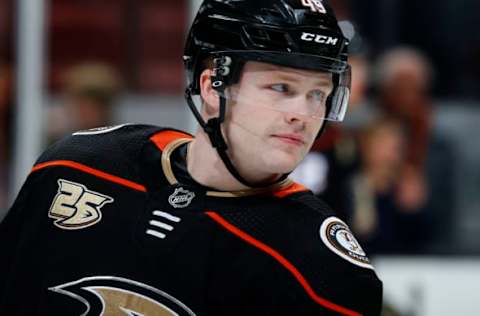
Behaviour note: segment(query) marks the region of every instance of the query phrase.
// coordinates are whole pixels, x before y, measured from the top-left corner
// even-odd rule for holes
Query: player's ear
[[[201,74],[199,79],[200,83],[200,91],[203,102],[203,111],[207,116],[209,118],[218,116],[219,106],[219,98],[218,93],[212,86],[211,78],[212,74],[212,69],[205,69]]]

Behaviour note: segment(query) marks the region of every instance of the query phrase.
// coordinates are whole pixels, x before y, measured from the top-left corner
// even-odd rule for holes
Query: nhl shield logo
[[[181,187],[176,189],[175,189],[174,193],[169,196],[168,200],[170,205],[171,205],[175,208],[184,208],[188,206],[191,202],[195,196],[195,194],[194,193],[184,189]]]

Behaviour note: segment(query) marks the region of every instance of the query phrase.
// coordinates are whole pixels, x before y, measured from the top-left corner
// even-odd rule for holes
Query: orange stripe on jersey
[[[42,169],[49,167],[61,166],[76,169],[81,171],[95,176],[130,188],[139,191],[143,192],[147,192],[146,187],[142,185],[136,183],[101,171],[87,166],[73,161],[63,160],[57,160],[38,164],[32,168],[31,172],[35,172]]]
[[[290,195],[295,193],[300,192],[308,191],[308,188],[307,188],[302,185],[297,183],[294,183],[289,186],[283,189],[273,193],[274,196],[281,198],[283,198]]]
[[[163,131],[156,134],[150,138],[156,145],[159,149],[163,151],[166,146],[173,141],[180,138],[191,138],[193,137],[189,134],[185,133],[182,132],[169,130],[170,131]]]
[[[259,241],[233,225],[216,213],[211,211],[205,213],[211,218],[227,230],[253,246],[268,254],[276,260],[292,274],[301,285],[309,296],[318,304],[326,308],[344,315],[351,316],[361,316],[362,314],[331,302],[317,295],[303,275],[299,272],[297,268],[278,252],[267,245]]]

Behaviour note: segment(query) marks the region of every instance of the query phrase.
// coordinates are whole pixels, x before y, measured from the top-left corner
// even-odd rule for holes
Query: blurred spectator
[[[424,168],[431,130],[431,107],[430,90],[432,78],[432,67],[428,59],[415,49],[406,47],[399,47],[390,50],[380,57],[376,69],[376,84],[379,96],[378,105],[382,112],[400,121],[407,134],[406,155],[405,163],[402,167],[401,181],[397,197],[398,201],[404,208],[416,209],[423,206],[428,198],[428,192]]]
[[[403,169],[408,153],[405,149],[408,144],[408,140],[401,121],[385,117],[380,117],[365,128],[361,133],[360,140],[361,168],[351,180],[351,194],[353,198],[351,208],[351,225],[362,245],[370,254],[415,252],[421,249],[429,231],[426,225],[426,214],[422,206],[415,208],[410,205],[405,206],[404,199],[408,198],[402,194],[416,194],[411,192],[421,189],[417,187],[405,188],[401,177],[416,175],[409,174]]]
[[[11,116],[12,108],[11,104],[12,98],[12,83],[11,72],[8,65],[0,63],[0,221],[4,212],[1,212],[7,208],[7,193],[8,175],[10,156],[10,150],[11,120],[12,122]]]
[[[340,125],[354,132],[363,127],[370,122],[375,115],[375,112],[372,108],[367,99],[367,94],[370,87],[371,66],[370,61],[365,54],[352,54],[349,58],[349,63],[351,66],[352,70],[351,91],[348,112],[344,121]]]
[[[63,88],[61,104],[53,107],[50,113],[49,122],[50,120],[48,133],[50,142],[58,139],[71,132],[109,125],[112,123],[113,106],[116,98],[120,91],[121,87],[121,81],[116,71],[108,65],[100,63],[85,63],[74,66],[66,72],[63,78]]]
[[[380,57],[376,68],[377,82],[377,86],[379,90],[379,106],[389,114],[401,119],[407,128],[410,138],[407,157],[409,162],[418,168],[424,163],[431,123],[431,107],[430,92],[432,76],[432,68],[430,63],[427,58],[418,51],[412,48],[400,47],[387,51],[384,55]]]

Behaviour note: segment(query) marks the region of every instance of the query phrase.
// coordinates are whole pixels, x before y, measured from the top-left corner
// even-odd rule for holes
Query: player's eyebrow
[[[310,77],[315,80],[313,84],[316,86],[329,88],[333,85],[332,81],[331,76],[324,76],[320,77],[320,76],[300,74],[296,75],[294,72],[278,70],[273,70],[272,73],[275,77],[275,79],[278,79],[282,81],[299,83],[303,81],[305,77],[306,76]]]

